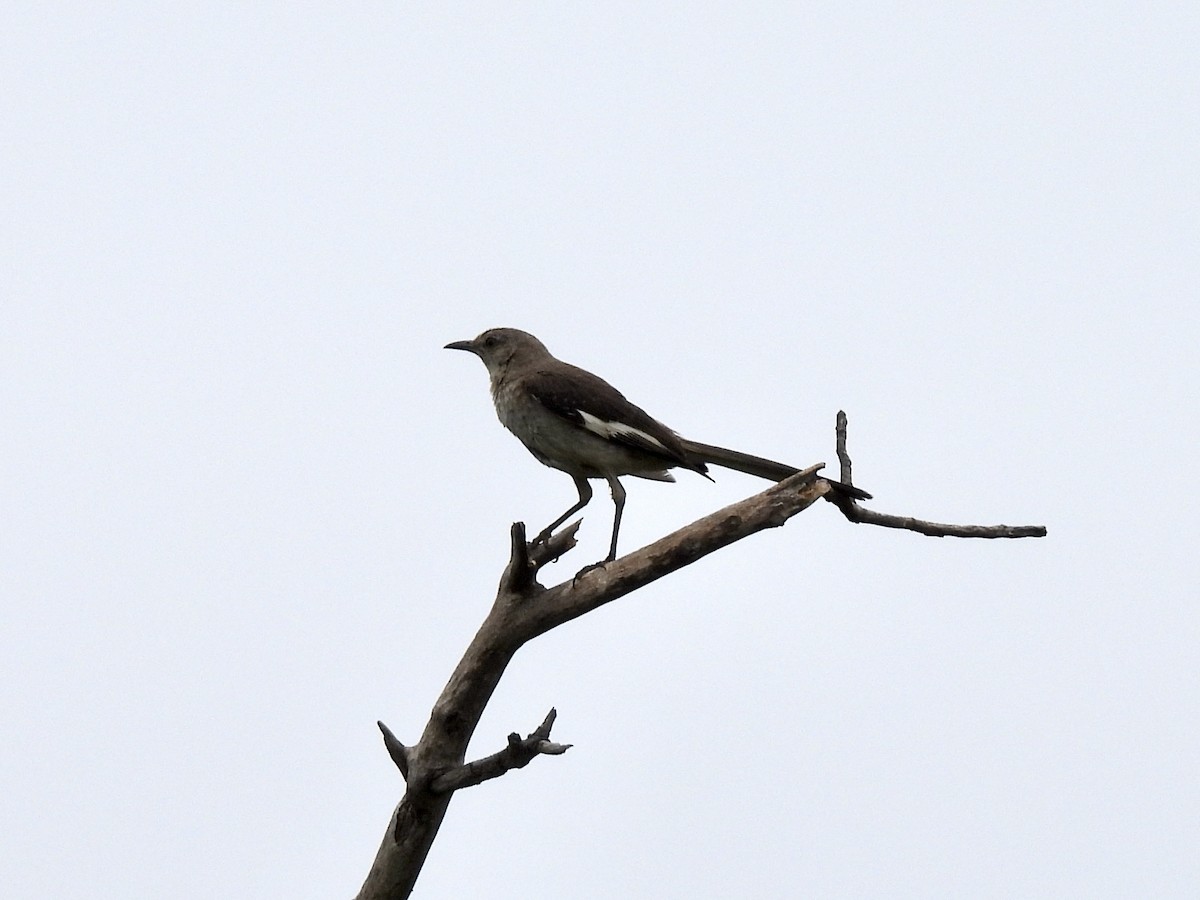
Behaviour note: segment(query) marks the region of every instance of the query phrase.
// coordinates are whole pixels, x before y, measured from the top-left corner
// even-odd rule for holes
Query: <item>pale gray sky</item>
[[[545,637],[517,656],[479,730],[472,752],[487,755],[558,707],[557,737],[576,748],[457,797],[417,889],[421,898],[525,898],[534,889],[569,898],[1194,897],[1200,889],[1200,589],[1196,545],[1200,243],[1200,14],[1193,3],[1011,4],[119,4],[9,5],[0,28],[0,234],[0,466],[1,882],[13,898],[344,898],[358,890],[402,786],[373,725],[380,718],[411,742],[493,596],[513,519],[541,528],[574,498],[570,479],[541,467],[494,421],[482,365],[441,345],[499,324],[528,329],[686,435],[804,464],[833,459],[833,414],[847,409],[856,479],[885,511],[948,521],[1048,525],[1045,541],[964,542],[851,526],[826,504]],[[762,486],[731,472],[712,484],[684,472],[676,486],[631,481],[622,545],[629,550]],[[604,553],[612,507],[599,491],[575,554],[544,574],[559,579]]]

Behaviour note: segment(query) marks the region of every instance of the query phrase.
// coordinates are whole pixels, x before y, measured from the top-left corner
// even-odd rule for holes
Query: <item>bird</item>
[[[538,461],[573,477],[579,500],[534,537],[534,544],[547,542],[556,529],[592,500],[591,479],[605,479],[610,488],[615,509],[608,555],[597,566],[615,560],[626,495],[620,475],[674,483],[673,468],[686,469],[710,479],[708,463],[778,482],[798,472],[797,468],[757,456],[685,439],[630,401],[612,385],[595,374],[555,358],[537,337],[519,329],[503,327],[488,329],[473,339],[450,342],[444,348],[476,354],[488,371],[492,398],[499,421],[512,432]],[[856,500],[871,499],[871,495],[851,485],[829,480],[833,489]]]

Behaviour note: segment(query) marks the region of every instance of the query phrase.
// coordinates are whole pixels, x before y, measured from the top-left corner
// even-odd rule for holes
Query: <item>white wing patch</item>
[[[620,436],[631,437],[641,443],[652,445],[661,449],[669,455],[673,455],[669,449],[659,440],[653,436],[639,429],[627,424],[616,422],[607,422],[579,409],[578,411],[583,421],[583,427],[587,430],[606,439],[612,439]]]

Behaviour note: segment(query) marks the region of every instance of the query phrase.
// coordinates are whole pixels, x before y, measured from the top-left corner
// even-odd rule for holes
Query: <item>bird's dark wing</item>
[[[563,364],[567,370],[539,370],[526,377],[525,387],[546,409],[601,438],[625,445],[661,458],[667,466],[682,466],[704,474],[706,467],[687,453],[675,433],[625,398],[618,390],[602,379],[584,370]]]

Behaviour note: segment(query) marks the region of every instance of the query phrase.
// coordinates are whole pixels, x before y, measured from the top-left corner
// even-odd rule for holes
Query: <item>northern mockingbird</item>
[[[448,343],[446,349],[465,350],[479,356],[489,372],[491,391],[498,418],[542,464],[571,474],[578,491],[578,501],[546,527],[533,541],[543,542],[567,519],[588,504],[593,494],[589,479],[605,478],[611,488],[615,511],[610,547],[604,562],[615,560],[619,529],[626,495],[618,476],[627,475],[672,483],[675,479],[669,469],[680,466],[707,477],[707,462],[778,482],[798,471],[795,467],[740,452],[686,440],[656,420],[597,375],[556,359],[535,336],[513,328],[494,328],[471,340]],[[872,496],[853,486],[830,480],[835,489],[859,500]]]

